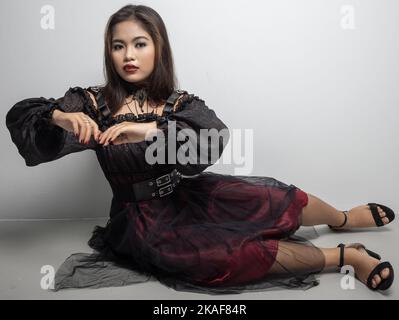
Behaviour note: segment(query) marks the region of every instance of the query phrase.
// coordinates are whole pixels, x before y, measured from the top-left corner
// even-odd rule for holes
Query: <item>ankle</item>
[[[349,265],[355,268],[358,265],[361,253],[355,248],[345,248],[344,255],[344,265]]]
[[[339,248],[323,248],[322,251],[324,255],[324,270],[327,271],[336,271],[338,267],[339,269],[341,249]],[[356,255],[356,249],[352,248],[344,248],[344,257],[343,261],[344,265],[354,265],[354,263],[359,259]]]
[[[344,227],[347,223],[348,220],[347,211],[341,211],[337,210],[335,217],[336,218],[333,225],[331,226],[338,228]]]

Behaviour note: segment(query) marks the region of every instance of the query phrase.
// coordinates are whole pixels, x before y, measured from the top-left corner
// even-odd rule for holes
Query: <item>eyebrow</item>
[[[147,37],[143,36],[138,36],[134,38],[133,41],[137,41],[135,40],[142,38],[149,40]],[[125,43],[123,40],[119,39],[115,39],[111,41],[113,42],[111,43],[118,42]]]

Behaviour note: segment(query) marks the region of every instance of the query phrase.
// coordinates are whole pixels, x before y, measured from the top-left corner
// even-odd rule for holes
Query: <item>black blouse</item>
[[[183,145],[188,149],[197,150],[198,154],[196,161],[192,156],[188,164],[180,164],[178,160],[175,166],[184,174],[189,175],[200,173],[218,159],[210,159],[206,164],[200,156],[203,146],[200,142],[200,129],[215,129],[219,132],[224,128],[224,137],[216,141],[207,142],[206,147],[210,156],[216,150],[217,158],[220,157],[230,137],[227,126],[218,118],[214,111],[206,105],[204,100],[186,91],[182,91],[184,96],[180,99],[174,110],[170,113],[160,115],[154,114],[146,114],[137,116],[131,113],[119,115],[105,119],[100,116],[87,91],[97,87],[90,87],[86,89],[79,87],[73,87],[68,90],[63,97],[57,99],[41,97],[37,98],[28,98],[18,102],[9,110],[6,116],[6,125],[10,133],[12,140],[17,147],[18,151],[25,160],[27,166],[33,166],[58,159],[68,154],[89,149],[98,152],[111,148],[115,153],[130,147],[137,151],[144,151],[152,142],[144,141],[119,145],[109,145],[105,147],[99,144],[92,136],[88,145],[81,144],[73,132],[69,132],[51,123],[49,117],[50,112],[56,107],[64,112],[83,112],[91,118],[101,127],[105,129],[117,123],[125,121],[133,121],[142,122],[157,121],[157,126],[164,134],[167,151],[168,143],[168,123],[175,120],[177,136],[182,129],[193,129],[189,133],[190,137],[188,141],[176,141],[176,150]],[[166,160],[168,152],[165,152]]]

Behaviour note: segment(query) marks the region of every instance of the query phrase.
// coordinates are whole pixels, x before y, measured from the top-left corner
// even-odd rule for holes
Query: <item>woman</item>
[[[354,268],[357,278],[371,289],[387,289],[393,282],[393,268],[388,262],[380,263],[380,257],[359,244],[341,245],[336,248],[317,248],[308,241],[294,235],[299,227],[327,224],[333,229],[382,226],[394,220],[394,212],[386,206],[374,204],[361,205],[348,211],[340,211],[293,185],[288,185],[271,177],[222,175],[203,171],[214,162],[194,161],[185,164],[179,161],[173,162],[177,149],[168,150],[174,143],[185,150],[217,151],[216,160],[220,157],[229,139],[227,127],[199,97],[182,90],[176,90],[172,56],[166,29],[160,16],[151,8],[141,5],[127,5],[111,16],[108,22],[105,35],[105,57],[106,83],[103,87],[71,88],[60,99],[32,98],[18,102],[7,114],[6,122],[13,141],[29,167],[52,161],[71,153],[86,150],[94,150],[103,171],[112,188],[113,196],[108,223],[105,227],[96,226],[89,244],[96,252],[95,261],[113,261],[124,267],[154,276],[167,285],[176,289],[215,293],[230,293],[276,286],[308,288],[318,284],[313,275],[349,264]],[[200,142],[200,129],[216,129],[221,136],[205,144]],[[166,149],[157,149],[158,162],[150,162],[150,148],[161,142]],[[172,125],[179,134],[185,128],[189,139],[184,143],[170,132]],[[90,269],[91,264],[87,261],[83,265]]]

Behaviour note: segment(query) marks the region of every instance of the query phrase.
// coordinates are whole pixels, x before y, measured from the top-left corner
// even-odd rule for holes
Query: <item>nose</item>
[[[134,50],[133,46],[130,46],[130,44],[127,48],[126,52],[126,56],[125,57],[127,61],[134,60],[135,60],[134,54]]]

